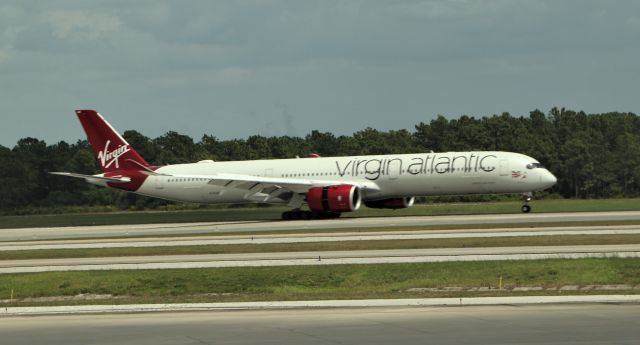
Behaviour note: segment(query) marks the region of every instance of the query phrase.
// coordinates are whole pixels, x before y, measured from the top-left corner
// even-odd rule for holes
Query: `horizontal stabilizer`
[[[49,174],[77,178],[81,178],[87,180],[88,182],[95,181],[105,182],[118,183],[127,183],[132,181],[129,177],[107,177],[96,175],[88,175],[80,174],[65,172],[49,172]]]

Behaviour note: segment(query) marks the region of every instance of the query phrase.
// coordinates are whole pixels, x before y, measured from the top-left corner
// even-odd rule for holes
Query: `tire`
[[[288,212],[283,212],[281,216],[282,220],[291,220],[291,212],[286,211]]]
[[[524,213],[529,213],[531,211],[531,207],[528,205],[524,205],[521,207],[521,211]]]

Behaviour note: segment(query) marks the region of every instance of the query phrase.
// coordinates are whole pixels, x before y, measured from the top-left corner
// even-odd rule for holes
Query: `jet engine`
[[[361,204],[361,195],[358,187],[351,185],[343,184],[345,185],[337,185],[322,187],[314,187],[310,189],[307,194],[307,202],[310,209],[315,212],[349,212],[357,210]]]
[[[394,198],[378,200],[370,201],[364,201],[365,206],[370,208],[385,209],[398,209],[411,207],[414,203],[415,199],[414,197],[404,197],[400,198]]]

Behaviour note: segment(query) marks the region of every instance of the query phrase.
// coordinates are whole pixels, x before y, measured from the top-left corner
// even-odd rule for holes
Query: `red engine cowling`
[[[357,210],[361,204],[361,197],[359,188],[354,185],[338,185],[323,187],[314,187],[310,189],[307,194],[307,202],[311,211],[322,212],[349,212]]]
[[[378,200],[370,201],[364,201],[365,206],[370,208],[385,209],[398,209],[411,207],[414,203],[415,199],[414,197],[404,197],[400,198],[395,198]]]

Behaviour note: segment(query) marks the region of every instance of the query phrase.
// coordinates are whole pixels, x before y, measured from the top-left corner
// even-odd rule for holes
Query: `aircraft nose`
[[[541,181],[544,185],[544,188],[548,188],[551,187],[556,184],[557,180],[557,179],[551,172],[547,171],[545,171],[545,172],[541,177]]]

